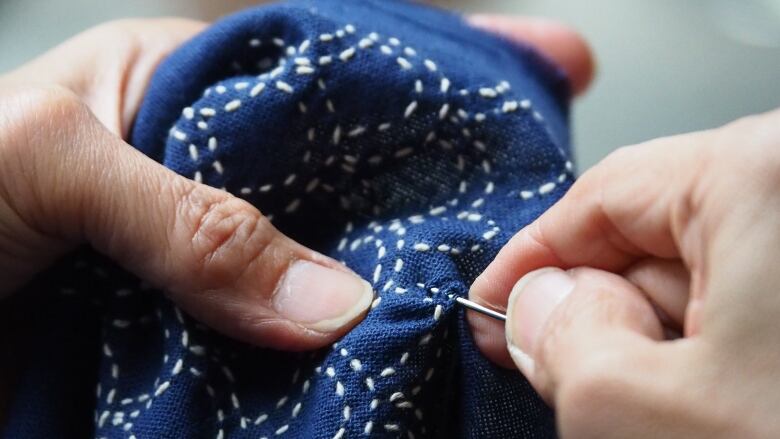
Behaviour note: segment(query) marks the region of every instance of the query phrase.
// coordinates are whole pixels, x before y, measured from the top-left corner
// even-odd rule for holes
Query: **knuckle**
[[[190,240],[198,279],[202,281],[207,288],[217,288],[234,283],[273,246],[277,233],[269,221],[248,203],[238,198],[205,187],[197,187],[182,199],[180,206],[186,211],[187,223],[192,224]]]

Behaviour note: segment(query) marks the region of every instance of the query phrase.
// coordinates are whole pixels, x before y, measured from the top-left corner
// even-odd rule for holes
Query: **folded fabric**
[[[250,437],[254,438],[445,437],[555,437],[553,415],[519,373],[494,366],[476,350],[463,311],[452,299],[468,294],[468,287],[511,235],[538,216],[566,191],[573,179],[568,143],[568,85],[562,73],[534,52],[472,28],[456,15],[405,2],[376,0],[293,1],[249,10],[218,22],[173,53],[156,71],[132,132],[131,144],[180,174],[226,190],[257,205],[280,230],[300,242],[342,261],[374,285],[377,297],[365,319],[336,344],[318,352],[292,355],[233,342],[184,315],[163,295],[89,250],[71,257],[39,279],[9,305],[25,321],[18,358],[23,371],[4,433],[9,437]]]

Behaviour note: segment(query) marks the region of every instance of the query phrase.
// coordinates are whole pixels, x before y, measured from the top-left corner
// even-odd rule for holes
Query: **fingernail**
[[[350,273],[329,268],[309,261],[298,260],[289,268],[273,297],[273,308],[279,315],[310,329],[321,332],[332,332],[341,329],[365,312],[372,302],[374,293],[370,284],[364,280]]]
[[[510,295],[507,312],[506,338],[510,354],[523,373],[527,375],[533,373],[534,363],[532,356],[528,354],[533,352],[536,341],[542,329],[555,308],[573,289],[575,284],[572,278],[563,270],[556,268],[543,268],[527,274],[516,283]]]

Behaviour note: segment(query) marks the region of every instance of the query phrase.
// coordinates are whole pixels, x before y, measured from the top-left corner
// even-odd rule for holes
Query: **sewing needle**
[[[463,306],[470,309],[491,317],[498,320],[502,321],[506,321],[506,317],[505,315],[464,298],[462,297],[456,297],[456,301]]]

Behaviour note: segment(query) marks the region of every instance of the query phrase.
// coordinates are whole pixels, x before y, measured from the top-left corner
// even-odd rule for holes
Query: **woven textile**
[[[131,144],[181,175],[227,190],[259,207],[283,233],[344,263],[373,284],[377,296],[366,318],[337,343],[317,352],[291,354],[257,348],[229,340],[180,312],[165,296],[89,250],[70,256],[7,304],[20,319],[18,359],[22,373],[5,432],[8,437],[244,437],[248,438],[467,437],[554,437],[553,415],[519,373],[494,366],[476,350],[462,309],[454,302],[515,232],[535,218],[564,193],[573,180],[568,143],[568,84],[562,73],[532,51],[468,27],[460,17],[420,5],[378,0],[288,2],[249,10],[218,22],[176,51],[157,69],[131,135]]]

